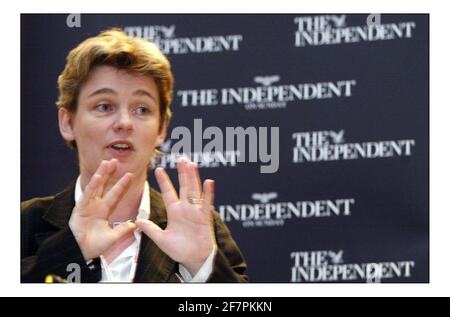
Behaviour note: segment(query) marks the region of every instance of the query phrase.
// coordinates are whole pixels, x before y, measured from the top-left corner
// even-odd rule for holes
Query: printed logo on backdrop
[[[320,250],[318,251],[299,251],[291,252],[290,257],[293,262],[291,269],[291,282],[334,282],[357,281],[372,283],[379,283],[385,280],[396,278],[402,278],[406,279],[411,278],[413,269],[415,265],[415,261],[397,261],[379,262],[357,263],[345,263],[344,258],[344,250]]]
[[[278,83],[281,79],[280,75],[269,75],[265,76],[254,76],[253,81],[257,86],[251,86],[232,88],[220,88],[204,89],[182,90],[177,91],[178,102],[182,107],[205,106],[228,106],[241,105],[247,110],[258,110],[282,108],[286,108],[290,102],[348,97],[352,96],[354,86],[356,86],[356,80],[345,80],[318,82],[314,83],[286,84]]]
[[[183,152],[182,153],[176,152],[172,152],[171,148],[173,140],[169,139],[162,144],[160,148],[163,155],[152,162],[153,166],[159,166],[168,169],[175,169],[178,159],[182,157],[187,157],[193,162],[197,163],[199,168],[206,168],[229,167],[236,167],[238,162],[237,158],[239,157],[239,151],[225,151],[221,152],[215,151]]]
[[[235,167],[237,162],[260,163],[260,173],[274,173],[278,171],[279,167],[279,127],[228,127],[222,128],[215,126],[209,126],[204,129],[203,123],[203,119],[194,119],[194,127],[192,130],[184,126],[177,126],[171,131],[170,138],[160,147],[161,151],[164,155],[152,160],[152,166],[161,166],[165,168],[176,168],[176,163],[181,156],[186,156],[192,161],[197,163],[200,168],[205,167]],[[172,144],[175,139],[177,141]]]
[[[222,205],[218,206],[219,213],[223,221],[228,223],[233,222],[237,222],[241,223],[243,227],[263,227],[284,226],[287,222],[296,221],[300,219],[317,218],[341,216],[345,217],[351,215],[351,211],[355,203],[355,199],[351,198],[304,201],[278,201],[278,192],[264,192],[262,193],[253,193],[248,202],[235,205]]]
[[[128,26],[124,27],[124,30],[129,36],[142,38],[154,42],[166,55],[175,54],[204,53],[213,53],[229,51],[239,51],[240,45],[243,40],[243,35],[239,34],[234,34],[207,36],[194,36],[180,37],[176,35],[176,25],[150,25],[148,26]]]
[[[347,16],[343,14],[341,15],[324,15],[295,17],[294,22],[296,26],[294,46],[296,47],[317,46],[339,44],[388,40],[405,39],[412,38],[415,27],[415,22],[383,23],[383,16],[379,17],[377,23],[370,23],[370,17],[364,16],[360,25],[348,26],[346,20]]]
[[[413,147],[415,146],[415,139],[389,140],[358,142],[346,142],[345,137],[345,130],[335,131],[328,131],[295,132],[291,135],[294,141],[292,162],[296,163],[315,162],[346,160],[384,158],[398,156],[411,156]]]

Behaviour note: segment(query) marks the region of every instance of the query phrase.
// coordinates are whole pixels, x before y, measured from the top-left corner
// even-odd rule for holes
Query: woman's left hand
[[[201,182],[196,164],[189,161],[185,158],[178,160],[177,166],[180,188],[179,197],[168,175],[163,168],[156,168],[155,173],[167,211],[168,222],[165,230],[163,230],[153,222],[148,220],[137,220],[136,225],[155,242],[157,246],[173,260],[180,263],[187,268],[193,277],[196,274],[213,250],[216,243],[213,227],[212,214],[214,195],[214,180],[205,180],[202,191]]]

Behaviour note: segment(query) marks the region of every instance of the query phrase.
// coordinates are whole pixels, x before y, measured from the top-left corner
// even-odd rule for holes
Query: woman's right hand
[[[109,179],[116,169],[118,164],[116,158],[110,161],[102,161],[95,174],[92,176],[81,197],[76,204],[69,221],[69,226],[86,260],[97,258],[111,247],[116,242],[125,235],[136,228],[135,223],[123,223],[112,228],[108,220],[110,215],[123,195],[128,189],[131,183],[132,173],[127,173],[120,178],[109,191],[104,192],[105,186]]]

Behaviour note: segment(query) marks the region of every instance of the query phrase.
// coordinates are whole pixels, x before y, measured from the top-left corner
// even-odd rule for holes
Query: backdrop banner
[[[183,152],[199,164],[201,177],[214,179],[216,183],[215,208],[229,227],[247,262],[251,282],[425,283],[429,281],[429,16],[425,14],[404,15],[336,14],[305,15],[301,14],[176,15],[170,14],[45,15],[26,14],[21,16],[21,200],[52,195],[62,190],[78,175],[77,154],[67,147],[58,130],[56,101],[58,94],[56,80],[63,69],[67,53],[83,40],[111,27],[120,27],[130,35],[154,41],[169,58],[175,77],[172,119],[167,140],[160,149],[168,153],[155,163],[166,168],[177,187],[176,160],[180,154],[175,151],[183,140]],[[149,177],[152,186],[158,189],[151,170]]]

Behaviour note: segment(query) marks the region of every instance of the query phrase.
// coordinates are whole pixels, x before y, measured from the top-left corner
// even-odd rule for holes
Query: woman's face
[[[159,130],[160,117],[158,89],[153,79],[136,73],[132,73],[109,66],[103,65],[93,69],[86,83],[82,86],[78,98],[78,104],[76,113],[70,113],[61,108],[59,115],[61,133],[67,141],[75,140],[77,145],[81,174],[90,177],[94,174],[102,160],[117,159],[119,164],[114,175],[115,180],[119,178],[127,172],[132,172],[137,177],[146,177],[147,167],[156,147],[162,144],[165,138],[166,126]]]

